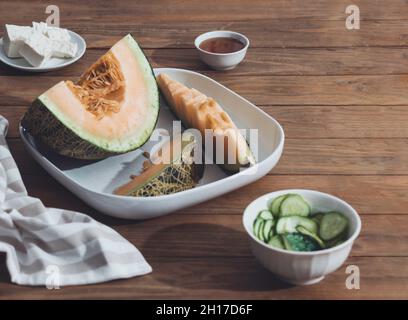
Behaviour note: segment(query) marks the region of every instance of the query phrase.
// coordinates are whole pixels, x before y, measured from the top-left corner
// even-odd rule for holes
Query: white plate
[[[84,54],[86,50],[86,42],[81,36],[76,33],[72,31],[68,30],[71,37],[71,41],[75,42],[78,46],[78,51],[75,57],[66,59],[58,58],[52,58],[47,61],[39,67],[34,67],[29,64],[24,58],[9,58],[6,54],[3,47],[3,38],[0,39],[0,60],[4,63],[8,65],[17,69],[26,71],[31,72],[44,72],[59,69],[69,65],[75,62],[81,58]]]
[[[277,163],[282,153],[284,142],[284,131],[277,121],[254,105],[235,93],[213,80],[198,73],[181,69],[162,68],[154,70],[156,75],[165,72],[172,78],[183,83],[189,87],[193,87],[216,99],[230,115],[239,128],[258,128],[259,152],[257,165],[232,175],[227,175],[216,165],[205,165],[204,177],[195,188],[174,194],[147,198],[141,198],[113,195],[112,191],[121,185],[129,181],[129,176],[140,171],[144,158],[140,155],[145,151],[150,151],[157,142],[149,140],[142,148],[128,153],[93,162],[66,158],[58,155],[48,149],[41,146],[20,126],[20,133],[23,141],[28,151],[40,165],[62,184],[84,201],[96,209],[111,216],[132,219],[143,219],[157,217],[211,199],[255,181],[268,173]],[[161,108],[158,122],[156,128],[163,128],[171,131],[173,120],[177,120],[161,98]]]

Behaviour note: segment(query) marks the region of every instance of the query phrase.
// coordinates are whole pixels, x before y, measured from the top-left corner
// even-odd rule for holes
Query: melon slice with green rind
[[[82,159],[101,159],[112,155],[124,153],[135,149],[143,145],[149,138],[156,125],[159,111],[159,97],[157,85],[150,65],[143,52],[131,35],[127,35],[117,43],[82,75],[77,83],[69,81],[61,81],[41,95],[34,101],[22,120],[22,126],[32,135],[58,153],[70,157]]]
[[[149,162],[140,175],[133,176],[131,181],[116,189],[114,193],[118,195],[122,195],[138,197],[148,197],[172,194],[193,188],[202,177],[204,172],[204,166],[202,161],[196,161],[194,154],[197,149],[202,147],[198,145],[197,140],[187,139],[176,136],[175,138],[164,143],[158,151],[149,158],[154,160]]]

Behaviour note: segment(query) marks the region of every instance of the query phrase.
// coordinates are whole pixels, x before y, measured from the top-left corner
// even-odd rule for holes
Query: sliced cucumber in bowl
[[[264,220],[273,220],[274,217],[273,217],[272,213],[268,210],[263,210],[259,213],[258,218],[260,218]]]
[[[259,238],[259,233],[261,229],[261,225],[265,222],[262,219],[258,218],[254,221],[253,228],[254,235],[258,238]]]
[[[279,196],[273,200],[270,206],[270,211],[272,212],[273,216],[277,218],[278,217],[280,212],[280,208],[282,203],[285,199],[288,196],[286,195],[282,195],[280,196]]]
[[[315,251],[320,249],[316,242],[314,241],[310,238],[309,237],[299,233],[290,233],[292,234],[287,234],[282,236],[284,244],[286,249],[290,251]]]
[[[337,212],[330,212],[325,214],[322,219],[320,225],[320,235],[322,239],[326,241],[331,240],[335,238],[340,235],[346,231],[348,225],[348,221],[346,217],[341,214]]]
[[[312,213],[311,207],[308,203],[301,195],[295,194],[285,194],[277,197],[268,203],[268,209],[261,210],[258,214],[253,225],[253,233],[258,239],[272,247],[294,251],[311,251],[334,247],[347,239],[349,222],[346,216],[338,212],[322,212]]]
[[[315,213],[310,216],[310,218],[316,222],[316,223],[320,225],[322,219],[324,215],[324,213],[322,212],[317,212],[319,213]]]
[[[274,234],[273,230],[274,224],[275,224],[273,220],[267,220],[263,225],[263,231],[262,229],[263,234],[263,238],[265,242],[268,242],[273,235]]]
[[[279,217],[296,216],[301,216],[306,217],[310,215],[311,211],[311,209],[308,203],[299,195],[288,195],[282,202],[280,206],[280,212]]]
[[[320,247],[321,248],[325,248],[325,245],[322,239],[316,234],[311,232],[307,229],[305,228],[301,225],[299,225],[296,229],[298,232],[313,239]]]
[[[275,232],[274,233],[275,220],[274,220],[271,212],[267,210],[263,210],[259,212],[259,213],[253,224],[253,231],[255,236],[260,240],[264,242],[268,242],[273,236]]]
[[[335,238],[331,240],[325,241],[326,247],[330,248],[333,247],[334,247],[344,242],[347,238],[347,232],[343,232],[345,233],[341,234]]]
[[[298,228],[296,227],[301,226],[308,230],[312,233],[316,234],[318,231],[318,226],[316,222],[311,219],[300,216],[291,216],[287,217],[284,217],[279,219],[276,226],[276,230],[277,234],[296,233]]]
[[[269,240],[268,244],[273,247],[281,249],[285,249],[285,248],[284,244],[280,235],[275,235]]]

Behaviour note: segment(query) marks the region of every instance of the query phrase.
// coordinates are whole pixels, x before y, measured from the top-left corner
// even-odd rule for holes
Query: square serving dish
[[[145,151],[150,152],[157,142],[150,140],[142,147],[132,152],[97,161],[88,161],[72,159],[61,156],[42,146],[20,125],[20,135],[29,153],[46,171],[67,188],[92,207],[108,215],[121,218],[132,219],[145,219],[164,215],[177,210],[203,202],[226,193],[255,181],[268,173],[278,162],[282,154],[284,143],[284,133],[282,128],[276,120],[245,99],[217,82],[201,74],[183,69],[163,68],[154,69],[155,75],[165,72],[172,78],[184,84],[189,87],[193,87],[216,100],[229,114],[238,127],[244,129],[258,129],[258,161],[256,165],[234,174],[228,175],[215,164],[206,164],[204,176],[195,188],[174,194],[154,197],[136,197],[120,196],[112,194],[113,190],[129,181],[130,175],[139,173],[145,158],[141,155]],[[170,110],[162,98],[160,104],[161,108],[156,128],[166,129],[171,133],[174,120],[178,120]]]

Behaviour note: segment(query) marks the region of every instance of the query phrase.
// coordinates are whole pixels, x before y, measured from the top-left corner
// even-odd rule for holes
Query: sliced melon
[[[147,141],[155,127],[159,111],[159,99],[157,85],[150,65],[142,51],[131,35],[127,35],[114,46],[85,72],[75,84],[69,80],[60,82],[37,98],[22,119],[22,125],[29,133],[60,154],[78,159],[99,159],[133,150],[141,146]]]
[[[194,88],[191,89],[176,81],[170,78],[167,74],[161,73],[157,78],[160,89],[173,111],[186,127],[198,129],[201,133],[204,141],[206,130],[211,130],[214,140],[214,155],[217,159],[221,158],[224,162],[219,164],[225,169],[233,172],[238,171],[241,167],[255,164],[255,159],[249,147],[247,142],[225,110],[212,98],[208,97]],[[220,152],[224,153],[219,158],[216,154]],[[221,147],[217,146],[217,141],[221,141]]]
[[[190,189],[196,186],[197,182],[202,178],[204,171],[204,166],[201,161],[195,161],[195,151],[198,148],[196,140],[190,140],[186,141],[178,137],[172,140],[168,140],[156,153],[150,156],[150,160],[147,165],[144,165],[144,170],[139,176],[133,176],[131,181],[115,190],[114,194],[139,197],[149,197],[170,194]]]

